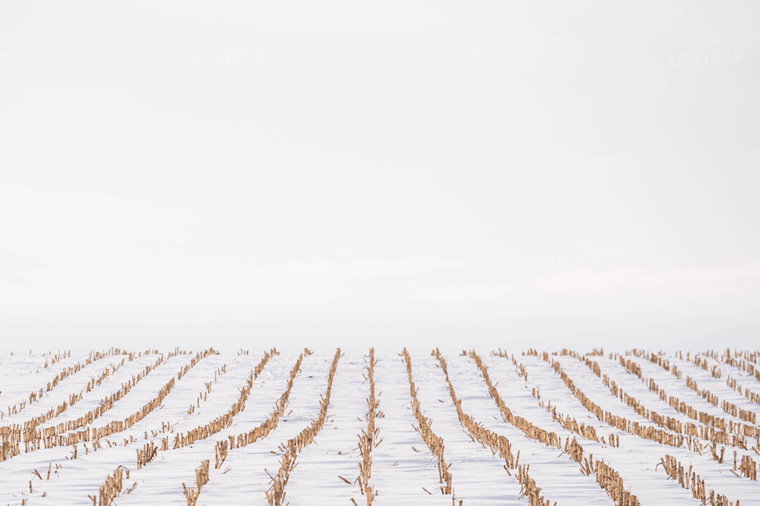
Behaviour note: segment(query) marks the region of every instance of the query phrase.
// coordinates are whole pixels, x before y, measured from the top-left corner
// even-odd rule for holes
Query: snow
[[[310,424],[325,392],[332,355],[305,354],[283,415],[268,436],[244,447],[232,448],[219,468],[215,467],[215,443],[248,431],[266,421],[284,390],[298,354],[274,354],[254,381],[244,409],[235,416],[231,425],[189,446],[172,449],[174,435],[207,424],[230,409],[264,352],[252,351],[248,354],[226,353],[208,355],[190,368],[160,405],[132,427],[103,439],[97,451],[91,443],[78,443],[76,459],[72,447],[60,446],[24,452],[0,463],[0,504],[78,505],[91,503],[89,499],[120,465],[130,471],[116,502],[119,506],[143,504],[187,505],[182,486],[195,487],[195,471],[205,459],[211,460],[209,482],[202,487],[197,505],[266,504],[266,493],[278,469],[282,445]],[[710,489],[744,505],[760,504],[760,483],[732,473],[734,448],[727,445],[724,463],[714,461],[707,450],[700,455],[685,448],[665,446],[619,430],[597,419],[575,398],[549,364],[539,356],[516,353],[513,357],[527,368],[527,381],[517,373],[511,359],[479,352],[501,397],[514,414],[560,436],[561,440],[576,438],[587,454],[612,466],[623,478],[625,486],[644,504],[698,504],[690,492],[666,475],[659,460],[667,454],[694,468]],[[338,363],[326,424],[313,441],[300,451],[284,491],[289,504],[367,504],[356,480],[359,470],[358,436],[367,425],[367,359],[360,354],[344,354]],[[441,494],[436,460],[416,430],[405,364],[397,354],[376,356],[375,383],[380,413],[376,421],[381,441],[372,451],[372,478],[377,504],[452,504],[452,496]],[[423,413],[432,420],[432,430],[445,441],[445,462],[450,463],[456,505],[528,504],[515,477],[505,470],[504,461],[474,440],[460,424],[438,361],[432,355],[411,353],[413,372]],[[492,432],[506,436],[546,498],[559,504],[615,504],[592,476],[584,475],[567,453],[530,438],[503,419],[475,362],[468,356],[446,355],[449,374],[463,410]],[[44,368],[47,357],[32,354],[0,356],[0,427],[21,424],[61,404],[109,367],[118,365],[126,355],[110,355],[94,361],[44,393],[40,400],[29,403],[29,394],[45,386],[62,369],[85,360],[87,355],[72,355]],[[708,363],[724,370],[721,378],[673,355],[668,357],[685,375],[681,380],[643,357],[625,356],[639,365],[645,378],[653,378],[663,389],[701,411],[741,423],[694,393],[684,383],[689,374],[700,387],[757,414],[760,407],[729,388],[725,382],[729,373],[744,387],[760,391],[760,382],[742,370],[710,358]],[[167,358],[90,426],[97,428],[127,418],[156,396],[159,390],[195,356],[195,352]],[[40,429],[79,418],[160,357],[152,352],[127,361],[75,404],[41,425]],[[582,362],[570,356],[551,355],[583,393],[602,408],[647,426],[656,426],[620,401]],[[696,423],[658,398],[640,379],[620,366],[616,357],[594,356],[604,374],[651,410],[687,422]],[[585,439],[554,421],[546,405],[593,427],[604,442]],[[138,471],[135,451],[151,441],[160,447],[164,436],[169,436],[170,447]],[[759,461],[757,440],[748,438],[755,448],[738,451]],[[26,408],[9,416],[8,408],[27,400]],[[619,448],[607,445],[610,433],[619,437]],[[540,399],[531,393],[538,386]]]

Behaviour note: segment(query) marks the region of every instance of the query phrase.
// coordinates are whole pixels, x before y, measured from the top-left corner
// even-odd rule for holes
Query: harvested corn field
[[[221,353],[214,349],[130,352],[115,348],[100,352],[11,355],[0,356],[0,504],[20,505],[241,504],[426,504],[459,505],[500,504],[743,505],[760,504],[757,474],[760,461],[760,353],[730,351],[661,353],[635,350],[622,354],[604,352],[479,350],[378,353],[313,352],[281,353],[275,349]]]

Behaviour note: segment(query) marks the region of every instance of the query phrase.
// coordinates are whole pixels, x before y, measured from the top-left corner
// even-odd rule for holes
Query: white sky
[[[99,347],[214,343],[233,347],[342,346],[553,347],[564,346],[755,347],[760,326],[760,174],[760,4],[754,1],[518,2],[383,1],[1,1],[0,6],[0,337],[3,347]]]

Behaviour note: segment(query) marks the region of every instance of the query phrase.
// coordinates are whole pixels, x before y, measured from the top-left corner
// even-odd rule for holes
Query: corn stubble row
[[[692,470],[692,465],[687,469],[674,457],[669,455],[665,455],[657,466],[662,465],[669,478],[677,481],[682,488],[691,490],[693,498],[699,500],[703,504],[709,504],[713,506],[739,506],[739,501],[733,502],[729,501],[726,496],[718,494],[712,489],[707,491],[704,480]]]
[[[687,361],[691,362],[705,370],[710,370],[714,377],[720,378],[722,373],[722,369],[714,367],[709,369],[709,364],[706,359],[709,358],[714,360],[731,366],[755,378],[760,383],[760,369],[758,369],[760,353],[756,351],[755,352],[732,350],[728,348],[721,354],[712,349],[701,353],[695,354],[690,358],[690,353],[687,352]],[[678,357],[683,360],[683,352],[678,352]]]
[[[194,413],[196,408],[200,408],[201,402],[206,402],[208,396],[211,392],[212,387],[218,380],[222,376],[227,373],[227,365],[226,363],[222,366],[218,367],[214,374],[214,378],[213,382],[204,382],[205,391],[201,391],[198,396],[195,403],[190,405],[190,407],[187,412],[188,415]]]
[[[44,368],[47,368],[66,358],[71,358],[71,350],[66,350],[62,352],[60,350],[54,355],[51,353],[42,356],[50,357],[49,362],[47,358],[44,365]],[[31,349],[30,352],[31,354]]]
[[[379,428],[376,427],[375,420],[377,416],[383,416],[379,409],[379,403],[377,399],[375,391],[374,370],[376,363],[374,348],[370,348],[366,369],[367,373],[366,379],[369,384],[369,395],[366,400],[368,409],[364,419],[367,421],[367,428],[362,430],[359,436],[359,450],[362,458],[362,462],[358,464],[359,468],[359,475],[357,479],[360,487],[360,493],[366,497],[366,504],[369,506],[373,503],[376,493],[373,486],[369,484],[372,473],[372,461],[371,454],[372,450],[380,444],[382,440],[379,436]]]

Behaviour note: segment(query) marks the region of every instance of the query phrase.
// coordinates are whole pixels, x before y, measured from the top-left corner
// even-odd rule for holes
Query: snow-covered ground
[[[121,467],[125,474],[113,504],[189,504],[182,487],[197,489],[196,471],[204,460],[210,460],[208,479],[200,488],[197,505],[267,504],[266,494],[279,470],[284,447],[316,418],[328,387],[328,373],[334,356],[305,353],[290,390],[287,383],[300,355],[276,354],[267,359],[264,352],[197,355],[197,351],[178,354],[158,353],[66,356],[0,355],[0,433],[6,456],[0,453],[0,504],[90,505],[109,476]],[[760,362],[755,355],[742,366],[727,363],[724,353],[703,357],[708,369],[696,365],[694,355],[664,356],[683,373],[681,377],[639,353],[622,356],[641,368],[638,376],[622,365],[618,356],[508,353],[501,357],[482,349],[479,354],[494,386],[511,413],[558,437],[561,449],[506,418],[495,401],[473,356],[445,354],[448,374],[462,410],[490,433],[504,436],[550,504],[616,504],[616,500],[598,484],[595,472],[582,472],[581,463],[590,455],[612,467],[641,504],[700,504],[689,489],[667,475],[661,460],[668,454],[704,481],[705,488],[743,505],[760,504],[760,484],[740,469],[742,456],[760,463],[760,447],[754,433],[740,443],[716,444],[716,453],[725,452],[722,461],[714,460],[709,440],[697,438],[678,446],[666,445],[613,425],[595,415],[580,401],[578,392],[603,411],[624,417],[632,424],[676,434],[652,414],[705,427],[650,388],[650,380],[687,406],[749,430],[760,428],[724,410],[724,401],[757,416],[760,406],[743,392],[760,392],[760,381],[751,370]],[[422,413],[432,421],[431,430],[445,442],[443,457],[450,466],[453,494],[442,494],[438,462],[418,430],[405,363],[400,355],[377,355],[373,378],[379,405],[376,415],[377,437],[370,453],[375,504],[529,504],[514,469],[462,425],[439,360],[430,354],[411,353],[412,372]],[[285,502],[295,505],[368,503],[360,488],[359,435],[368,425],[368,357],[344,353],[337,364],[324,426],[297,453],[296,463],[285,482]],[[245,445],[231,445],[224,460],[217,465],[217,446],[270,423],[265,435]],[[24,425],[42,434],[54,432],[57,444],[43,441],[38,448],[25,445],[33,432],[13,432]],[[175,436],[200,427],[211,428],[190,444],[174,448]],[[557,421],[557,414],[594,429],[597,437],[567,429]],[[137,452],[152,442],[157,448],[155,456],[138,470]],[[575,438],[584,451],[580,463],[565,450],[564,442]],[[644,406],[637,410],[612,391],[611,383]],[[687,383],[687,376],[719,399],[712,403]],[[89,419],[89,414],[126,385],[126,392]],[[251,377],[253,381],[241,410],[231,412]],[[74,432],[90,434],[73,446],[62,440]],[[89,429],[115,427],[97,442]],[[280,417],[275,408],[285,392],[287,401]],[[234,414],[227,424],[213,423],[229,412]],[[77,420],[85,424],[72,430],[65,423]],[[598,364],[597,375],[584,357]],[[568,386],[568,378],[577,389],[575,396]],[[741,389],[726,383],[729,375]],[[18,455],[11,449],[19,441]]]

